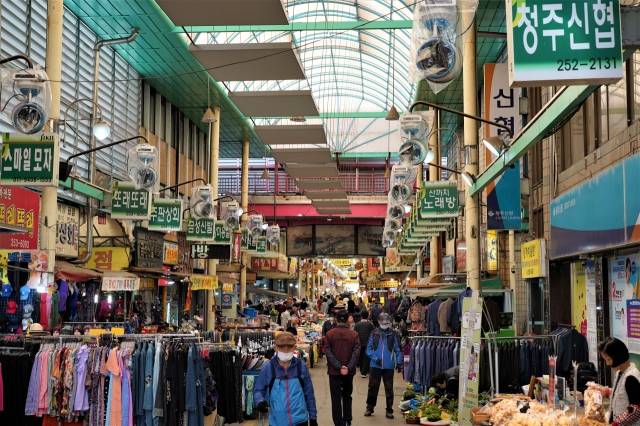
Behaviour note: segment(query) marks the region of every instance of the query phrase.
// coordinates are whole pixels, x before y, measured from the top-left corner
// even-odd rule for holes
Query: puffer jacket
[[[396,365],[402,365],[403,361],[403,355],[399,345],[399,340],[396,334],[390,329],[384,330],[377,328],[370,336],[366,351],[367,356],[371,359],[370,366],[373,368],[394,369]],[[382,365],[377,364],[377,360],[381,360]]]

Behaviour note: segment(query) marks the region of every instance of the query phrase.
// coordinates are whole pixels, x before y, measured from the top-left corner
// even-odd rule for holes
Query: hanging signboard
[[[219,244],[230,245],[232,241],[231,242],[232,235],[232,231],[226,228],[222,222],[215,224],[214,235],[214,239],[209,243],[214,244]]]
[[[465,297],[463,301],[461,332],[460,359],[459,402],[459,413],[458,418],[461,419],[460,425],[465,426],[471,426],[471,409],[477,407],[478,403],[479,374],[482,313],[483,300],[479,296],[479,292],[474,290],[471,297]]]
[[[191,273],[192,269],[190,255],[190,244],[187,240],[185,232],[177,232],[178,250],[178,265],[171,267],[172,271],[183,273]]]
[[[122,182],[114,181],[113,184],[112,194],[111,219],[146,220],[150,219],[151,209],[151,199],[149,191],[145,189],[136,189],[132,182]]]
[[[581,1],[575,2],[548,0],[538,0],[526,3],[515,0],[507,0],[506,11],[509,78],[510,86],[551,86],[574,85],[598,85],[614,83],[623,77],[620,8],[620,0],[600,1]]]
[[[171,265],[177,265],[179,258],[178,248],[178,244],[170,242],[165,241],[163,251],[163,263]]]
[[[39,138],[20,133],[3,133],[3,138],[0,183],[5,186],[58,187],[58,170],[59,164],[57,160],[59,156],[59,135],[55,133],[42,133]]]
[[[192,241],[205,241],[209,242],[214,239],[215,219],[202,218],[198,219],[190,217],[188,221],[187,228],[187,240]]]
[[[525,243],[521,245],[521,256],[522,278],[537,278],[546,276],[546,244],[544,239],[538,239],[533,241]]]
[[[76,258],[78,257],[78,240],[79,218],[79,208],[58,202],[58,210],[56,228],[56,256]]]
[[[458,216],[458,196],[457,181],[439,181],[435,182],[423,182],[421,188],[421,195],[420,210],[422,218],[449,218]]]
[[[259,254],[266,254],[267,248],[267,238],[265,237],[260,237],[257,239],[257,243],[256,252]]]
[[[129,249],[122,247],[94,247],[91,258],[84,266],[92,268],[117,271],[125,269],[129,267]],[[86,249],[82,248],[78,256],[83,257]]]
[[[153,268],[162,269],[164,258],[164,234],[157,232],[149,231],[140,227],[136,227],[134,230],[135,241],[134,264],[135,266],[143,268]]]
[[[198,275],[191,275],[189,278],[191,282],[191,291],[202,290],[216,290],[218,287],[218,276]]]
[[[103,277],[102,280],[101,290],[109,292],[122,291],[138,291],[140,288],[140,278],[125,278]]]
[[[22,233],[4,233],[0,234],[0,249],[19,250],[38,250],[38,244],[39,213],[40,207],[40,195],[36,192],[18,187],[0,187],[0,223],[25,227],[30,229],[30,232]]]
[[[190,248],[190,255],[191,259],[229,259],[231,255],[231,247],[227,246],[208,244],[192,244]]]
[[[455,258],[456,266],[456,272],[466,272],[466,240],[465,239],[457,241],[456,246],[456,260]]]
[[[158,231],[180,231],[182,223],[182,200],[178,199],[158,199],[152,198],[152,209],[148,227],[148,229]]]
[[[498,271],[498,239],[497,232],[489,229],[486,233],[486,265],[487,271]]]
[[[279,258],[265,258],[251,257],[251,269],[255,271],[279,271]]]
[[[397,288],[399,283],[398,281],[375,281],[373,282],[369,282],[365,285],[367,285],[367,289],[380,289]],[[353,284],[358,284],[357,279],[355,283]]]

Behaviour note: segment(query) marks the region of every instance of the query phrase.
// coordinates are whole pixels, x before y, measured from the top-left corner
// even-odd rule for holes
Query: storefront
[[[527,333],[534,332],[537,334],[545,334],[549,332],[551,314],[549,302],[550,292],[549,286],[547,284],[547,263],[546,241],[542,239],[538,239],[521,244],[521,261],[522,277],[525,281],[526,285],[527,311]],[[553,291],[555,295],[555,300],[561,300],[568,292],[559,285],[554,285]],[[554,313],[561,315],[565,315],[567,309],[561,309],[561,303],[558,307],[554,305]],[[556,323],[566,323],[570,322],[569,318],[564,320],[560,317]]]

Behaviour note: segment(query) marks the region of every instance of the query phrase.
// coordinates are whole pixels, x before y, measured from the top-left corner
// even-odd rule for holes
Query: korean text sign
[[[58,211],[56,229],[56,255],[63,257],[78,257],[79,220],[79,208],[61,203],[58,203]]]
[[[522,278],[537,278],[546,276],[545,240],[538,239],[521,245],[521,256]]]
[[[151,215],[148,226],[149,230],[166,231],[180,231],[182,222],[182,200],[178,199],[154,199],[152,201],[152,208]]]
[[[602,84],[614,83],[622,78],[623,74],[620,9],[619,0],[583,0],[579,1],[557,0],[506,0],[508,53],[511,86],[528,86]]]
[[[456,181],[438,181],[436,182],[429,182],[423,183],[421,190],[423,196],[421,202],[421,212],[423,218],[440,218],[457,217],[458,213],[458,190]]]
[[[149,191],[145,189],[136,189],[133,183],[129,182],[120,182],[114,181],[113,186],[113,191],[111,211],[111,215],[112,219],[147,220],[149,220],[151,212],[151,197]]]
[[[140,278],[125,278],[103,277],[102,280],[101,291],[138,291],[140,287]]]
[[[278,265],[279,259],[275,258],[264,258],[252,257],[251,262],[251,269],[255,271],[278,271]]]
[[[57,187],[58,181],[59,135],[55,133],[44,133],[38,138],[19,133],[3,133],[3,139],[0,184],[8,186],[52,186]]]
[[[0,234],[0,249],[37,250],[38,246],[39,213],[40,205],[40,195],[36,192],[18,187],[12,187],[2,186],[0,189],[0,223],[25,227],[31,230],[25,233],[6,233]]]
[[[190,217],[187,226],[187,240],[192,241],[206,241],[210,242],[214,240],[215,234],[215,219],[202,218],[198,219]]]
[[[122,247],[95,247],[92,252],[92,258],[83,266],[99,269],[118,271],[129,267],[129,249]],[[83,256],[86,250],[83,247],[80,251],[80,256]]]
[[[191,291],[200,290],[216,290],[218,287],[218,276],[196,275],[191,275],[189,278],[191,282]]]

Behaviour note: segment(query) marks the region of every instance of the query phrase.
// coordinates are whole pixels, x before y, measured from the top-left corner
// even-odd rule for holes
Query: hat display
[[[22,321],[22,330],[27,330],[28,327],[29,329],[29,324],[30,320],[29,318],[24,318]]]
[[[9,323],[9,318],[5,315],[1,313],[0,314],[0,330],[3,330],[5,326]]]
[[[274,342],[276,346],[293,346],[297,344],[297,342],[295,338],[291,333],[287,332],[282,332],[276,337]]]
[[[7,303],[6,312],[8,314],[15,314],[17,310],[17,303],[14,301],[10,301]]]
[[[10,284],[6,283],[7,284],[3,284],[1,289],[0,294],[3,297],[10,297],[10,296],[12,292],[12,287]]]
[[[34,310],[33,306],[29,304],[28,304],[23,307],[23,317],[26,318],[31,318],[31,316]]]
[[[26,285],[25,285],[20,288],[20,300],[27,300],[30,294],[31,289]]]
[[[379,321],[378,319],[379,324],[389,324],[391,323],[391,319],[389,315],[390,314],[382,313],[379,317]]]
[[[30,330],[31,332],[38,331],[44,331],[42,325],[39,323],[33,323]]]
[[[19,318],[10,318],[8,326],[8,330],[11,332],[14,332],[20,327],[21,323],[21,319]]]
[[[347,311],[345,310],[339,310],[336,315],[336,319],[341,322],[346,322],[348,319],[349,315]]]
[[[60,331],[60,335],[73,335],[74,333],[73,328],[69,325],[65,325]]]

